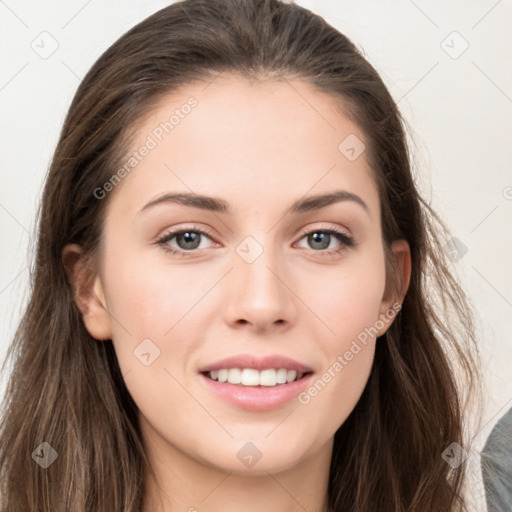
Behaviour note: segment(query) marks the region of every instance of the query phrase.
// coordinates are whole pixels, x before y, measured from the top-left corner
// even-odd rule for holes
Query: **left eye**
[[[324,251],[329,248],[331,242],[333,237],[339,241],[341,246],[333,251],[331,252],[336,252],[342,250],[345,246],[352,247],[354,244],[352,238],[342,232],[332,229],[328,229],[324,230],[314,230],[307,233],[300,240],[307,238],[307,243],[315,249],[320,251]]]

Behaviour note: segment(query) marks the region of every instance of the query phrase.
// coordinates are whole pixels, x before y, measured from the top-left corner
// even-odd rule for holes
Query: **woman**
[[[415,189],[401,115],[379,76],[348,39],[307,9],[273,0],[184,0],[161,10],[126,33],[101,56],[83,80],[70,107],[47,178],[42,201],[32,296],[9,354],[14,361],[1,426],[2,511],[173,511],[177,510],[442,511],[466,510],[464,463],[447,464],[446,448],[468,450],[465,415],[468,397],[477,392],[473,329],[466,299],[445,264],[441,241],[443,226]]]

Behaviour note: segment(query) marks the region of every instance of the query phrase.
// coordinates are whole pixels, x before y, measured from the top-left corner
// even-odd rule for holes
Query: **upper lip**
[[[202,373],[224,369],[241,368],[250,368],[258,370],[273,369],[280,369],[295,370],[302,373],[313,372],[312,368],[304,364],[282,355],[273,355],[259,356],[251,354],[241,354],[220,360],[205,366],[198,371]]]

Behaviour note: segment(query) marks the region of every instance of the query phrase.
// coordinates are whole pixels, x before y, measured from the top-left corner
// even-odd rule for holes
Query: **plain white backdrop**
[[[399,0],[393,2],[334,0],[298,0],[298,4],[320,15],[362,48],[366,57],[377,68],[408,122],[423,193],[438,211],[458,241],[452,264],[468,292],[476,312],[487,387],[486,409],[482,437],[512,404],[512,256],[512,68],[512,1],[504,0],[441,1]],[[0,150],[1,165],[0,210],[1,241],[0,266],[0,358],[2,363],[29,294],[28,269],[32,256],[36,213],[44,178],[67,110],[79,82],[103,51],[133,25],[171,2],[156,0],[118,0],[114,1],[84,0],[52,1],[0,0],[0,89],[1,127]]]

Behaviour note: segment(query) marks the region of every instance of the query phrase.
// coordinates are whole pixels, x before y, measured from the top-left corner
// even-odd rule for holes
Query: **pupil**
[[[184,244],[186,246],[181,248],[188,249],[192,249],[197,248],[199,239],[200,239],[200,234],[198,233],[190,232],[186,232],[181,234],[178,238],[182,237],[184,240]]]
[[[330,234],[326,233],[314,233],[309,236],[310,240],[309,241],[312,245],[315,248],[320,249],[324,249],[328,247],[329,246],[330,238]],[[315,244],[320,244],[320,246],[315,246]]]

